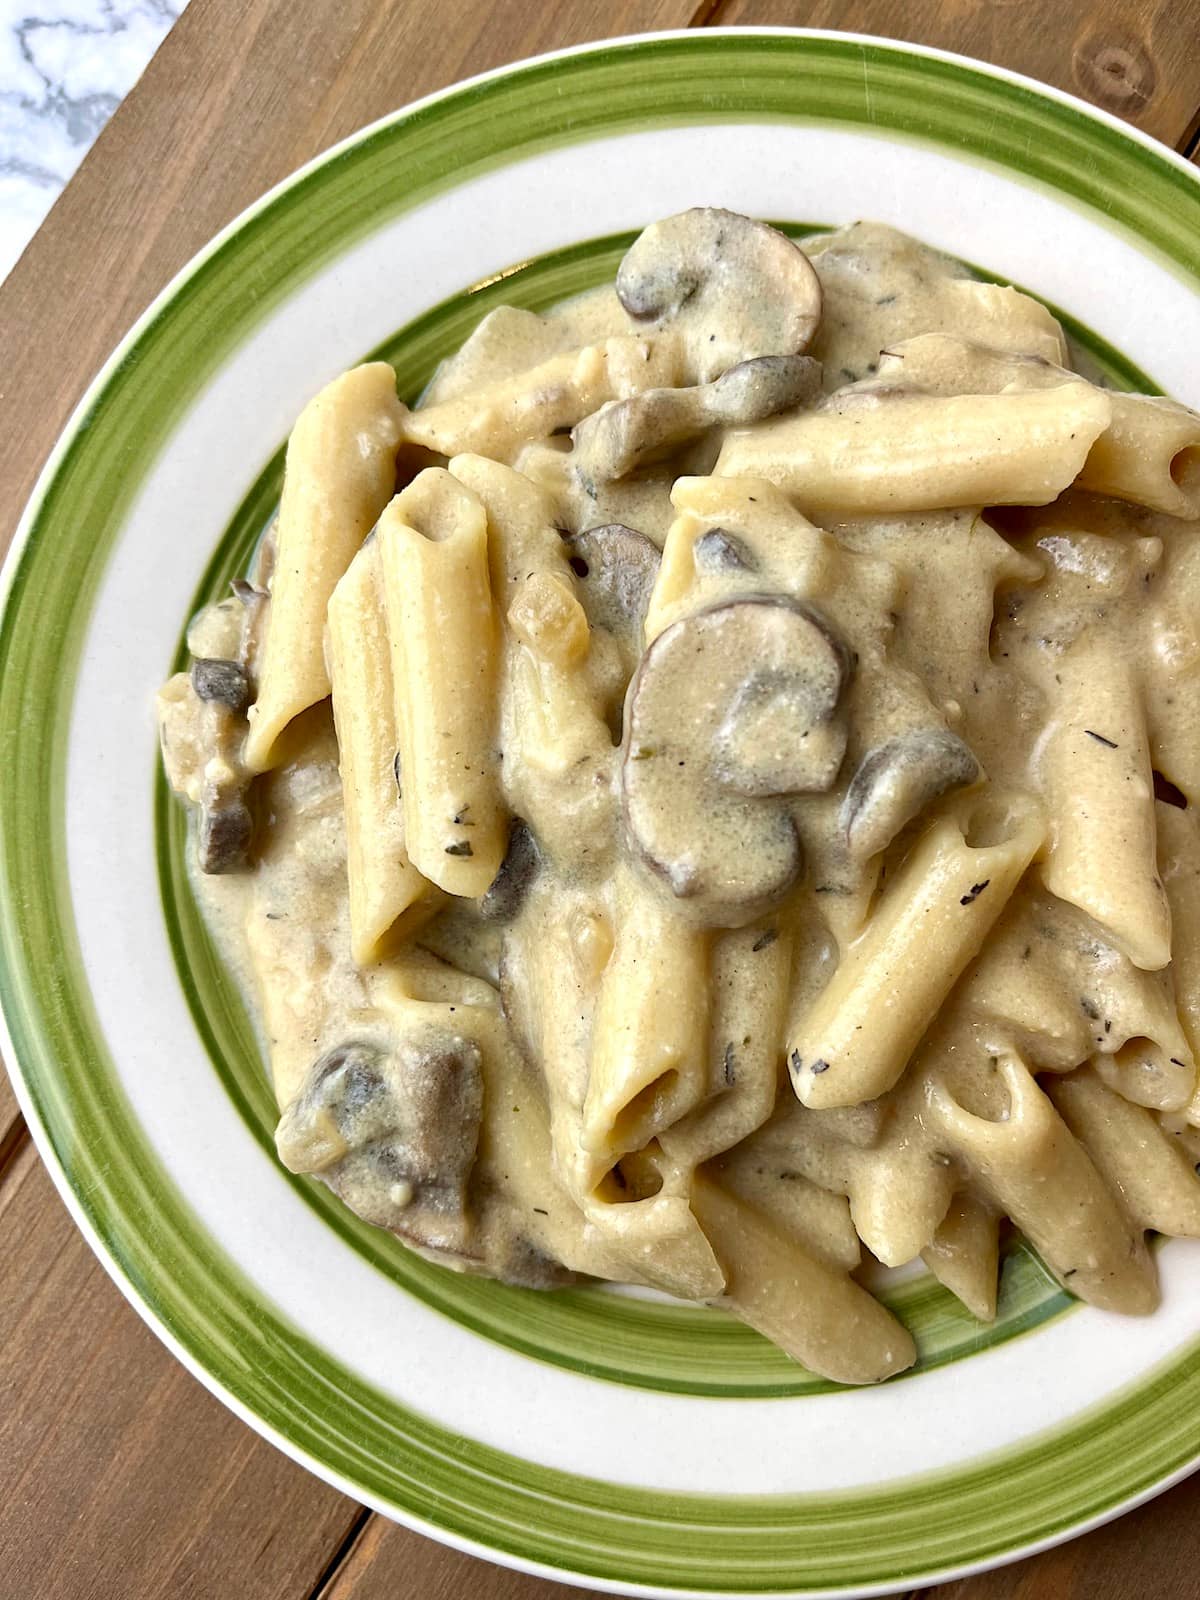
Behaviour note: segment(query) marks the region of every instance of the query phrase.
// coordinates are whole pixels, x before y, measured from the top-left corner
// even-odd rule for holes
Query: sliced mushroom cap
[[[193,661],[190,671],[192,686],[201,701],[219,702],[238,714],[245,711],[251,700],[251,687],[246,673],[235,660],[201,657]]]
[[[431,1249],[461,1251],[467,1242],[470,1226],[466,1211],[466,1187],[475,1163],[483,1106],[483,1082],[479,1048],[474,1042],[433,1025],[398,1041],[388,1052],[371,1043],[354,1041],[337,1046],[315,1061],[303,1092],[284,1112],[275,1138],[280,1157],[291,1171],[316,1173],[360,1216]]]
[[[731,601],[675,623],[654,640],[642,660],[629,693],[622,784],[627,832],[638,851],[703,922],[736,927],[767,911],[788,891],[802,868],[801,850],[792,814],[778,794],[830,786],[841,758],[834,748],[846,735],[833,732],[848,664],[827,624],[807,607],[776,595]]]
[[[721,781],[734,792],[761,796],[823,792],[833,785],[845,754],[847,735],[845,719],[836,715],[851,668],[846,646],[818,613],[799,604],[784,609],[778,623],[789,637],[778,642],[787,659],[782,667],[757,659],[744,662],[745,675],[714,736],[714,765]]]
[[[978,782],[983,773],[977,758],[961,738],[945,728],[917,728],[888,740],[865,754],[848,786],[840,817],[851,856],[863,860],[886,848],[901,830],[935,799],[952,790]]]
[[[646,227],[624,258],[616,278],[617,293],[627,313],[637,320],[672,327],[685,335],[694,357],[696,381],[709,381],[737,362],[764,355],[793,355],[805,351],[817,330],[821,309],[821,285],[808,259],[791,240],[766,224],[720,208],[693,208]]]
[[[202,804],[198,814],[197,831],[197,864],[201,872],[210,875],[222,875],[240,871],[246,867],[249,849],[253,838],[253,820],[250,810],[239,793],[223,796],[215,796]]]
[[[652,464],[713,427],[749,425],[815,398],[821,387],[821,366],[804,355],[769,355],[738,362],[712,383],[689,387],[653,389],[607,404],[577,424],[573,431],[573,464],[585,479],[595,484],[622,478],[640,466]]]
[[[697,539],[692,547],[692,558],[697,571],[713,574],[755,570],[757,563],[744,542],[735,535],[722,528],[716,527],[708,530]]]
[[[642,625],[661,560],[660,551],[647,537],[635,529],[615,523],[583,530],[564,538],[569,564],[577,580],[576,593],[592,627],[606,630],[615,637],[630,670],[641,649]]]
[[[512,822],[506,855],[494,880],[478,903],[478,914],[486,922],[508,922],[516,916],[541,865],[541,856],[534,836],[524,821],[518,818]]]

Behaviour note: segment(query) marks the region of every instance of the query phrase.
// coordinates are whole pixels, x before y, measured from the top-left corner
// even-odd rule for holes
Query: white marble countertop
[[[0,280],[7,274],[57,196],[116,107],[132,87],[187,0],[0,0]]]

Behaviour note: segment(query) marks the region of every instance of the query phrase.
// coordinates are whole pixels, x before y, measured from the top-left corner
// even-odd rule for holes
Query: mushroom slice
[[[742,539],[720,527],[713,527],[702,534],[692,546],[693,563],[698,571],[713,574],[755,570],[757,562]]]
[[[946,728],[916,728],[894,737],[866,753],[852,777],[841,808],[840,819],[852,857],[865,859],[885,849],[902,829],[933,801],[949,791],[976,783],[983,775],[979,762],[964,740]]]
[[[275,1137],[281,1159],[291,1171],[317,1173],[359,1216],[433,1250],[461,1251],[469,1237],[466,1190],[475,1161],[483,1108],[483,1082],[479,1047],[472,1041],[431,1025],[399,1040],[389,1052],[367,1042],[351,1041],[329,1050],[314,1063],[303,1091],[285,1110]]]
[[[517,915],[528,891],[541,866],[541,857],[536,840],[525,822],[517,817],[511,825],[507,852],[496,876],[478,903],[478,914],[486,922],[509,922]]]
[[[576,425],[572,433],[574,465],[588,482],[597,483],[623,478],[638,467],[656,462],[714,426],[745,426],[814,399],[821,392],[821,365],[801,355],[770,355],[745,360],[729,368],[712,383],[682,388],[658,388],[608,403]]]
[[[616,278],[617,294],[627,313],[637,321],[674,329],[686,338],[698,382],[708,382],[736,363],[757,356],[802,354],[814,337],[821,315],[821,289],[815,270],[799,247],[776,229],[736,213],[716,208],[693,208],[646,227],[624,257]]]
[[[780,596],[757,596],[724,603],[673,624],[651,642],[630,688],[622,782],[626,829],[636,849],[702,921],[715,926],[740,926],[778,903],[800,873],[801,851],[791,812],[778,795],[831,784],[840,758],[829,725],[836,716],[849,664],[831,629],[810,608]],[[818,759],[810,762],[804,749],[811,740]]]
[[[742,794],[762,796],[823,792],[832,786],[844,757],[847,739],[846,722],[836,715],[850,670],[849,652],[820,614],[798,602],[782,610],[777,629],[789,637],[778,642],[786,657],[782,667],[749,656],[743,660],[746,673],[714,735],[713,752],[716,771],[723,785]]]
[[[642,533],[623,524],[615,523],[586,529],[565,538],[568,562],[577,580],[576,591],[591,626],[609,631],[616,639],[630,671],[641,650],[642,625],[661,560],[660,550]]]

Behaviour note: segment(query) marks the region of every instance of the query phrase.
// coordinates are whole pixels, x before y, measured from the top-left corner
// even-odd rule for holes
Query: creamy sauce
[[[495,310],[439,370],[411,424],[479,443],[534,482],[568,559],[561,576],[588,617],[586,659],[569,672],[538,637],[503,646],[495,760],[514,830],[507,867],[484,902],[437,895],[399,952],[367,968],[352,961],[346,835],[336,733],[326,702],[293,721],[276,767],[255,783],[252,870],[192,878],[207,921],[259,1015],[281,1113],[280,1150],[290,1166],[318,1172],[358,1212],[448,1263],[544,1287],[579,1272],[649,1284],[757,1315],[737,1289],[728,1240],[704,1235],[688,1203],[701,1164],[748,1219],[842,1280],[860,1264],[859,1239],[885,1264],[925,1258],[981,1316],[994,1308],[995,1222],[1006,1211],[1028,1232],[1060,1279],[1096,1303],[1143,1310],[1154,1295],[1141,1229],[1164,1224],[1135,1206],[1064,1091],[1061,1120],[1036,1083],[1080,1070],[1137,1109],[1158,1161],[1184,1185],[1200,1123],[1191,1042],[1200,1036],[1200,960],[1194,916],[1177,926],[1175,962],[1153,961],[1146,927],[1190,886],[1200,781],[1197,525],[1075,490],[1043,508],[942,510],[808,519],[770,482],[711,475],[727,431],[756,425],[769,383],[804,384],[801,367],[722,382],[771,321],[761,307],[718,336],[712,305],[632,320],[610,286],[543,314]],[[1062,364],[1067,346],[1048,312],[888,228],[861,224],[805,242],[822,294],[812,383],[851,414],[875,403],[881,352],[935,330]],[[1006,905],[968,878],[944,944],[933,943],[895,992],[920,990],[924,964],[950,974],[890,1075],[839,1102],[840,1062],[805,1053],[823,995],[905,893],[903,868],[937,823],[966,862],[1033,832]],[[177,678],[164,692],[164,749],[173,784],[195,804],[240,802],[230,706],[215,711]],[[756,1324],[823,1371],[876,1377],[905,1364],[903,1338],[848,1368],[839,1353],[765,1319]],[[196,653],[247,662],[237,603],[226,602],[193,629]],[[582,395],[604,395],[589,440],[528,431]],[[1116,853],[1109,885],[1080,884],[1078,862],[1097,837]],[[650,393],[630,378],[639,338],[676,378]],[[1053,1178],[1083,1220],[1061,1227],[1032,1197]],[[1155,832],[1152,767],[1188,802]],[[715,223],[726,298],[750,267]],[[862,1025],[900,1037],[902,1001],[878,999]],[[641,268],[654,293],[675,243],[664,233]],[[1086,770],[1072,793],[1070,731],[1081,719]],[[1075,805],[1094,809],[1092,832],[1063,820]],[[1181,1212],[1200,1229],[1200,1187]]]

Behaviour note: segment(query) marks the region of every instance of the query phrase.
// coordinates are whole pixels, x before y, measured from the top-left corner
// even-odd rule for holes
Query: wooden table
[[[218,228],[277,180],[335,140],[420,94],[521,56],[605,35],[711,24],[792,24],[866,31],[943,46],[1010,66],[1089,98],[1194,158],[1200,145],[1200,20],[1194,0],[606,0],[193,0],[141,81],[118,111],[0,292],[0,549],[4,548],[47,452],[100,361],[156,292]],[[88,1250],[53,1191],[0,1073],[0,1600],[201,1600],[222,1595],[244,1600],[567,1600],[581,1591],[505,1571],[447,1551],[372,1514],[305,1473],[234,1418],[174,1361],[123,1301]],[[992,1574],[927,1592],[944,1600],[1195,1600],[1200,1578],[1200,1474],[1129,1517],[1070,1545]]]

